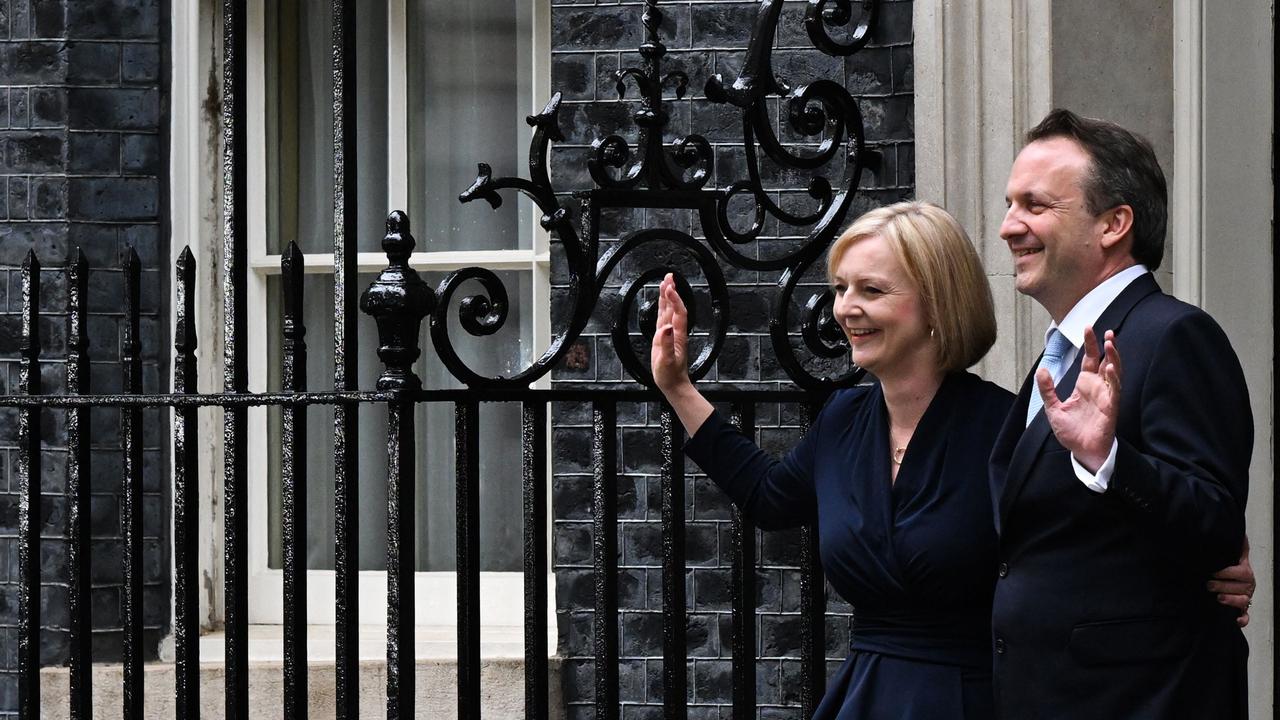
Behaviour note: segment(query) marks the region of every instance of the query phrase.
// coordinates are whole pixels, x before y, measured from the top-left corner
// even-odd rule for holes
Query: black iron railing
[[[246,413],[249,407],[280,406],[283,426],[284,704],[286,717],[305,718],[307,703],[306,586],[306,414],[313,405],[334,406],[337,717],[357,718],[357,498],[361,490],[355,443],[361,405],[380,402],[388,407],[387,644],[387,717],[414,716],[414,407],[420,403],[449,402],[455,407],[458,609],[458,717],[478,717],[480,704],[479,409],[482,403],[520,403],[522,416],[523,542],[526,718],[547,718],[547,421],[555,402],[590,402],[592,418],[595,715],[600,720],[619,717],[617,433],[618,403],[658,400],[647,367],[633,348],[631,319],[651,335],[657,310],[640,292],[670,271],[691,308],[697,309],[692,287],[679,267],[662,264],[623,280],[612,343],[628,376],[646,388],[530,389],[560,362],[591,319],[606,283],[636,249],[662,243],[684,251],[704,279],[710,304],[699,312],[710,328],[690,371],[696,379],[710,371],[723,345],[730,311],[723,265],[778,273],[778,295],[770,325],[772,351],[797,390],[708,389],[712,401],[731,403],[735,422],[750,434],[758,403],[804,402],[812,415],[824,394],[859,377],[856,370],[832,376],[812,373],[801,358],[837,358],[846,352],[830,316],[831,295],[820,291],[806,301],[798,323],[791,315],[801,277],[824,253],[847,216],[862,170],[876,159],[865,149],[859,107],[839,83],[821,79],[793,89],[775,77],[770,60],[783,2],[763,0],[742,72],[731,82],[715,75],[705,86],[708,99],[741,108],[748,177],[723,188],[706,188],[715,158],[707,140],[695,134],[667,143],[664,89],[682,98],[689,81],[681,72],[662,74],[661,12],[656,0],[645,2],[642,66],[617,72],[619,95],[633,82],[642,96],[635,150],[618,134],[597,140],[589,167],[596,188],[578,193],[576,212],[561,203],[548,171],[549,144],[560,139],[558,93],[531,124],[530,178],[495,178],[486,164],[460,199],[502,203],[501,190],[528,194],[564,250],[573,310],[542,356],[512,375],[491,378],[467,367],[449,334],[451,312],[472,337],[493,335],[506,321],[510,301],[498,275],[482,267],[458,270],[431,289],[407,263],[414,244],[407,215],[392,212],[383,245],[389,264],[358,301],[356,288],[354,66],[355,0],[334,0],[334,380],[332,392],[307,388],[301,252],[292,243],[283,257],[283,390],[275,393],[249,393],[246,362],[245,5],[238,0],[223,0],[222,392],[196,393],[195,261],[188,248],[176,261],[173,393],[142,394],[139,336],[139,269],[136,255],[125,257],[125,332],[121,394],[90,394],[85,326],[88,267],[79,254],[69,266],[67,392],[55,397],[41,393],[39,263],[31,253],[23,267],[19,395],[0,397],[0,405],[19,408],[19,628],[20,718],[39,717],[41,417],[48,409],[67,409],[72,718],[91,717],[88,500],[90,408],[117,408],[124,460],[124,693],[126,718],[142,718],[141,452],[144,408],[173,408],[174,617],[177,717],[196,718],[199,706],[197,519],[197,410],[223,408],[226,718],[248,719]],[[668,408],[661,414],[663,684],[665,717],[686,717],[685,476],[681,428]],[[734,717],[755,717],[755,557],[753,525],[733,512],[732,664]],[[802,546],[802,702],[806,716],[815,708],[824,684],[824,594],[814,531],[806,529]],[[859,16],[849,0],[811,0],[804,24],[815,47],[832,55],[850,55],[867,43],[878,3],[864,2]],[[695,211],[705,239],[667,228],[639,228],[602,254],[600,213],[612,208],[680,208]],[[837,179],[816,173],[806,189],[814,205],[806,212],[781,208],[762,179],[762,154],[777,165],[815,172],[831,165]],[[356,320],[361,309],[376,319],[383,372],[373,390],[357,388]],[[423,389],[413,370],[421,321],[428,321],[433,352],[466,390]],[[767,217],[807,229],[807,239],[777,258],[761,258],[742,250],[761,236]],[[793,135],[808,139],[809,151],[781,143],[767,106],[775,98]],[[479,283],[484,292],[453,300],[465,283]],[[751,207],[745,215],[729,209],[744,198]],[[840,40],[828,34],[837,25],[848,29]]]

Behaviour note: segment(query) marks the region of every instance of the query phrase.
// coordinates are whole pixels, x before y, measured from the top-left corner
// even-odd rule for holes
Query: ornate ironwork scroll
[[[748,270],[779,272],[779,291],[769,329],[774,352],[787,375],[801,387],[820,389],[853,379],[857,371],[837,377],[817,376],[804,366],[796,353],[794,325],[798,321],[799,341],[813,358],[836,358],[846,353],[843,338],[830,317],[831,295],[821,292],[805,300],[802,317],[790,317],[800,279],[824,253],[845,219],[862,172],[876,157],[865,149],[861,112],[851,95],[838,83],[821,78],[794,88],[775,74],[772,66],[773,46],[783,5],[782,0],[765,0],[760,4],[745,64],[732,84],[717,74],[706,82],[705,94],[711,101],[740,107],[748,177],[718,189],[705,189],[715,164],[710,142],[696,133],[665,143],[669,115],[663,102],[666,90],[683,99],[689,80],[683,72],[661,72],[667,50],[658,33],[663,18],[657,0],[648,0],[642,17],[646,37],[639,49],[642,63],[615,73],[620,99],[634,83],[642,100],[633,117],[639,132],[634,148],[617,133],[595,140],[588,166],[596,187],[580,194],[580,233],[570,211],[558,199],[546,165],[552,142],[564,140],[559,125],[560,93],[553,95],[543,111],[526,119],[534,129],[529,155],[530,178],[493,178],[490,166],[481,162],[475,182],[459,196],[462,203],[484,198],[496,209],[503,203],[500,191],[512,189],[526,194],[541,211],[541,224],[562,243],[573,311],[542,356],[511,376],[490,377],[475,371],[460,357],[448,327],[454,296],[469,280],[479,282],[484,293],[464,296],[457,305],[459,323],[466,332],[477,337],[495,334],[508,319],[508,295],[498,275],[479,267],[455,271],[441,283],[430,322],[434,347],[449,372],[469,387],[523,387],[550,371],[585,328],[608,278],[624,257],[640,247],[662,242],[684,249],[703,274],[711,300],[710,338],[690,370],[696,378],[707,372],[722,346],[728,319],[728,297],[720,262]],[[804,26],[814,46],[829,55],[849,55],[865,46],[877,14],[878,2],[866,1],[856,18],[851,0],[811,0]],[[706,243],[678,230],[650,228],[633,232],[601,257],[598,213],[608,207],[681,208],[697,211]],[[638,312],[642,329],[652,332],[652,303],[635,304],[640,291],[667,272],[675,273],[691,307],[696,297],[678,267],[655,267],[626,283],[614,324],[614,348],[631,378],[650,385],[651,377],[629,342],[629,319]],[[773,199],[762,170],[766,159],[780,167],[808,171],[831,171],[835,178],[815,172],[806,189],[815,206],[803,212],[786,209]],[[769,216],[790,227],[809,227],[806,240],[781,257],[755,258],[741,247],[759,239]],[[807,151],[794,150],[778,137],[768,100],[777,97],[791,135],[814,147]],[[733,222],[740,197],[750,201],[750,227],[738,229]],[[832,28],[847,28],[842,40],[833,37]]]
[[[526,119],[534,129],[529,154],[530,178],[494,178],[488,165],[480,164],[476,181],[459,196],[462,203],[482,199],[499,208],[503,189],[525,193],[542,212],[541,223],[563,246],[573,310],[542,356],[515,374],[493,378],[474,371],[458,355],[448,329],[453,297],[463,283],[477,280],[484,289],[457,302],[460,325],[472,336],[492,335],[506,322],[508,295],[496,274],[479,268],[462,269],[443,280],[431,318],[431,341],[448,370],[469,387],[523,387],[550,371],[583,331],[619,261],[642,247],[664,244],[688,257],[702,275],[711,311],[698,314],[711,324],[690,373],[696,378],[708,372],[723,345],[730,309],[722,264],[748,270],[777,272],[778,289],[769,330],[772,349],[787,376],[802,388],[822,390],[853,381],[862,374],[856,367],[833,376],[812,370],[813,359],[837,358],[848,353],[842,335],[830,316],[832,296],[826,291],[798,300],[801,278],[820,260],[845,221],[862,172],[879,158],[866,149],[862,117],[856,101],[841,84],[824,78],[793,86],[774,72],[772,58],[783,1],[761,1],[744,65],[735,80],[712,76],[703,89],[709,101],[740,107],[747,176],[720,188],[706,188],[715,168],[711,143],[696,133],[665,142],[669,116],[663,96],[684,97],[689,81],[684,72],[663,72],[662,62],[667,50],[658,33],[663,18],[657,0],[648,0],[642,16],[645,32],[640,65],[615,72],[620,99],[633,84],[642,101],[633,115],[638,135],[633,146],[617,133],[595,140],[588,168],[596,187],[579,193],[578,221],[557,197],[546,166],[551,142],[563,140],[558,122],[562,95],[555,93],[542,112]],[[637,301],[643,288],[674,272],[686,302],[694,310],[698,296],[679,267],[661,265],[627,281],[613,323],[614,349],[630,378],[651,386],[649,370],[633,348],[631,324],[638,314],[641,334],[652,334],[654,303]],[[833,57],[855,53],[866,44],[877,15],[878,1],[868,0],[857,13],[851,0],[811,0],[803,24],[812,44]],[[634,230],[602,256],[599,235],[599,215],[605,208],[670,208],[696,211],[704,240],[668,227]],[[806,190],[812,203],[808,209],[782,207],[767,179],[768,165],[812,174]],[[808,237],[779,257],[758,257],[748,245],[760,238],[770,218]],[[779,137],[778,119],[785,125],[786,139]],[[781,119],[770,115],[774,104]]]

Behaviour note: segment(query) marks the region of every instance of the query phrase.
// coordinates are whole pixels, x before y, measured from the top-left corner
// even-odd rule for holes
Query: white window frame
[[[174,47],[173,181],[174,257],[188,244],[201,262],[198,292],[202,307],[219,307],[217,217],[201,210],[216,206],[218,174],[201,160],[203,133],[182,128],[206,128],[219,118],[200,111],[211,40],[205,33],[219,25],[212,5],[206,11],[174,12],[174,35],[196,41]],[[247,84],[246,210],[248,271],[246,283],[248,382],[250,392],[265,392],[268,374],[267,279],[280,273],[280,256],[267,253],[266,139],[266,104],[264,0],[249,3],[246,40]],[[249,624],[283,623],[283,572],[268,567],[267,409],[250,408],[247,425]],[[412,253],[409,264],[420,272],[447,272],[469,266],[529,272],[534,356],[551,343],[549,234],[534,222],[528,249]],[[224,614],[221,564],[222,526],[221,437],[216,420],[207,410],[201,417],[202,436],[211,441],[202,445],[200,558],[203,572],[201,611],[204,626],[216,625]],[[388,130],[389,148],[408,148],[406,0],[388,0]],[[481,572],[481,625],[514,629],[523,627],[523,574],[519,572]],[[418,626],[453,626],[457,621],[455,572],[418,572],[415,581]],[[550,93],[550,0],[534,0],[530,114],[536,113]],[[359,622],[363,625],[386,625],[387,575],[379,570],[359,572]],[[316,625],[334,622],[335,571],[308,571],[308,623]],[[210,380],[221,375],[218,355],[220,323],[201,317],[198,326],[202,390],[211,390]],[[388,200],[392,209],[408,207],[408,165],[404,152],[388,153]],[[332,271],[333,255],[327,253],[305,255],[304,272],[321,274]],[[373,273],[387,266],[383,253],[357,253],[358,271]],[[554,580],[548,566],[548,635],[552,654],[555,646]],[[552,518],[549,492],[544,516],[549,529]],[[534,388],[550,388],[549,376],[534,382]],[[312,352],[331,352],[331,348],[315,348]]]

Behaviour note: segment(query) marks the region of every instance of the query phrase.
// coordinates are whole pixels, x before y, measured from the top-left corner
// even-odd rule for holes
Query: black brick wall
[[[881,16],[870,46],[847,59],[827,56],[811,46],[801,24],[806,2],[787,2],[779,30],[773,64],[778,75],[794,86],[819,78],[842,80],[861,106],[869,146],[881,153],[881,171],[865,174],[848,221],[867,209],[913,196],[914,182],[911,2],[881,2]],[[660,441],[657,404],[619,407],[619,602],[621,610],[621,694],[624,720],[661,717],[662,674]],[[640,3],[600,4],[557,2],[552,7],[552,87],[565,93],[560,122],[567,139],[552,150],[553,181],[558,190],[584,189],[592,185],[585,164],[593,138],[616,132],[634,142],[635,89],[629,86],[627,100],[618,103],[612,73],[640,63],[636,49],[643,38]],[[565,698],[571,719],[593,714],[590,416],[589,406],[564,405],[554,409],[554,563]],[[669,50],[663,70],[683,69],[690,77],[690,96],[670,103],[669,141],[690,131],[705,135],[716,147],[716,188],[746,178],[739,111],[707,101],[701,90],[708,76],[719,71],[730,81],[737,75],[759,3],[753,1],[662,2],[665,19],[661,37]],[[731,545],[728,501],[692,464],[686,490],[689,717],[730,718],[730,585]],[[758,701],[760,718],[799,718],[799,609],[798,532],[759,535]],[[778,274],[726,268],[730,287],[732,320],[721,360],[707,380],[773,386],[783,379],[766,336]],[[622,280],[650,266],[629,259],[607,284],[595,316],[568,362],[553,375],[556,386],[621,384],[624,374],[608,337]],[[686,212],[652,211],[607,212],[602,220],[605,247],[628,231],[651,226],[677,227],[697,236],[697,221]],[[757,408],[760,445],[780,455],[798,438],[803,409],[792,406]],[[826,652],[832,671],[848,652],[850,608],[829,592]],[[569,304],[567,269],[553,251],[553,327],[561,327]],[[802,197],[809,176],[776,170],[766,180],[784,204]],[[754,248],[763,256],[778,256],[805,233],[770,227]],[[798,291],[799,303],[810,293]]]
[[[47,392],[61,392],[65,386],[66,318],[66,261],[78,246],[90,264],[88,329],[92,392],[120,390],[123,278],[118,269],[125,249],[133,247],[142,259],[142,332],[145,392],[162,392],[168,385],[166,190],[168,183],[164,97],[167,72],[164,32],[168,11],[160,0],[0,0],[0,394],[17,393],[21,261],[32,248],[44,267],[41,296],[43,377]],[[119,661],[121,641],[122,530],[120,526],[121,457],[118,448],[118,411],[92,412],[91,599],[94,661]],[[44,664],[63,664],[68,658],[66,584],[65,413],[47,411],[44,426],[42,596],[41,658]],[[145,412],[144,532],[146,536],[144,616],[149,654],[168,631],[169,575],[167,473],[162,449],[167,441],[167,413]],[[17,706],[17,491],[16,412],[0,409],[0,669],[0,717],[7,717]]]

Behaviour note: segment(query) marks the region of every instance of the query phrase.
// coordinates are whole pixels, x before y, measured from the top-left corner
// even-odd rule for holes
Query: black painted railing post
[[[174,507],[173,511],[175,672],[176,717],[197,719],[199,714],[199,593],[200,585],[197,550],[198,538],[198,411],[195,406],[184,405],[174,409],[173,437]],[[195,303],[195,261],[189,247],[184,247],[176,263],[174,392],[188,395],[197,393]]]
[[[248,211],[247,168],[247,67],[248,13],[246,0],[222,0],[222,67],[221,128],[222,144],[222,218],[223,394],[230,396],[247,394],[247,235]],[[248,685],[248,576],[247,407],[239,405],[223,409],[223,555],[225,647],[225,720],[249,720]]]
[[[661,501],[663,562],[662,567],[663,623],[663,682],[664,716],[667,720],[681,720],[687,717],[687,652],[685,518],[685,466],[682,448],[683,430],[673,411],[664,405],[661,415],[662,440]]]
[[[455,403],[456,539],[458,683],[457,716],[459,720],[479,719],[480,714],[480,572],[479,553],[480,531],[479,486],[479,403],[473,400]]]
[[[19,720],[38,720],[40,713],[39,643],[41,618],[40,607],[41,501],[40,490],[41,482],[40,429],[42,412],[39,406],[30,406],[19,410],[19,585],[18,594],[19,616],[18,658],[19,676]],[[21,270],[22,308],[19,375],[19,392],[24,395],[40,395],[42,391],[40,371],[40,334],[39,330],[40,264],[33,251],[28,252]]]
[[[334,311],[334,391],[339,392],[358,390],[358,276],[357,99],[356,0],[333,0],[332,54],[333,66],[333,119],[334,185],[333,189]],[[335,696],[337,720],[357,720],[359,713],[359,547],[358,403],[338,403],[334,408],[335,586]]]
[[[360,309],[375,319],[379,336],[378,354],[385,367],[375,387],[395,394],[388,402],[388,438],[387,499],[388,507],[387,718],[391,720],[414,717],[414,675],[415,665],[414,624],[414,498],[415,474],[414,399],[422,383],[411,367],[420,355],[419,332],[422,320],[434,307],[434,292],[407,263],[415,243],[411,234],[408,215],[396,210],[388,216],[383,246],[390,263],[362,295]]]
[[[733,717],[756,718],[756,611],[757,607],[756,556],[756,534],[754,525],[735,504],[732,509],[732,534],[733,538],[732,583],[732,689]],[[734,407],[734,423],[746,437],[755,439],[755,406],[750,403],[740,403]]]
[[[616,401],[601,401],[593,402],[593,435],[592,446],[593,468],[593,539],[594,619],[595,720],[619,720],[618,658],[619,654],[617,580],[618,572],[617,543],[617,449],[616,445],[617,415]]]
[[[123,496],[121,513],[125,550],[123,573],[124,589],[122,606],[124,694],[123,707],[125,720],[143,720],[143,576],[144,538],[143,517],[143,437],[142,412],[139,407],[121,408],[120,419],[120,435],[123,452]],[[129,248],[123,260],[125,283],[125,317],[122,347],[122,389],[125,394],[134,395],[143,393],[140,324],[140,261],[133,248]]]
[[[70,628],[70,719],[89,720],[92,716],[91,651],[92,632],[89,578],[90,547],[89,446],[90,435],[89,408],[81,405],[67,411],[67,437],[68,563],[70,571],[68,601]],[[88,264],[83,254],[78,248],[67,269],[68,311],[66,380],[68,395],[88,394],[89,389],[89,360],[87,350],[87,288]]]
[[[524,554],[525,712],[527,720],[546,720],[549,711],[548,702],[547,612],[548,608],[547,499],[547,405],[545,401],[529,401],[522,405],[522,438]]]
[[[801,650],[802,683],[801,692],[802,714],[806,717],[812,716],[825,690],[826,671],[825,662],[825,578],[820,562],[818,529],[815,523],[803,527],[801,533],[801,553],[800,600],[802,617]],[[807,432],[810,424],[816,416],[820,408],[815,402],[807,405],[807,420],[802,431]]]
[[[282,406],[282,495],[283,517],[282,541],[284,561],[283,594],[284,632],[284,716],[293,720],[306,720],[308,707],[307,680],[307,528],[306,404],[290,404]],[[281,260],[283,305],[282,385],[285,392],[300,393],[306,392],[306,330],[303,320],[303,256],[296,243],[291,241]]]

